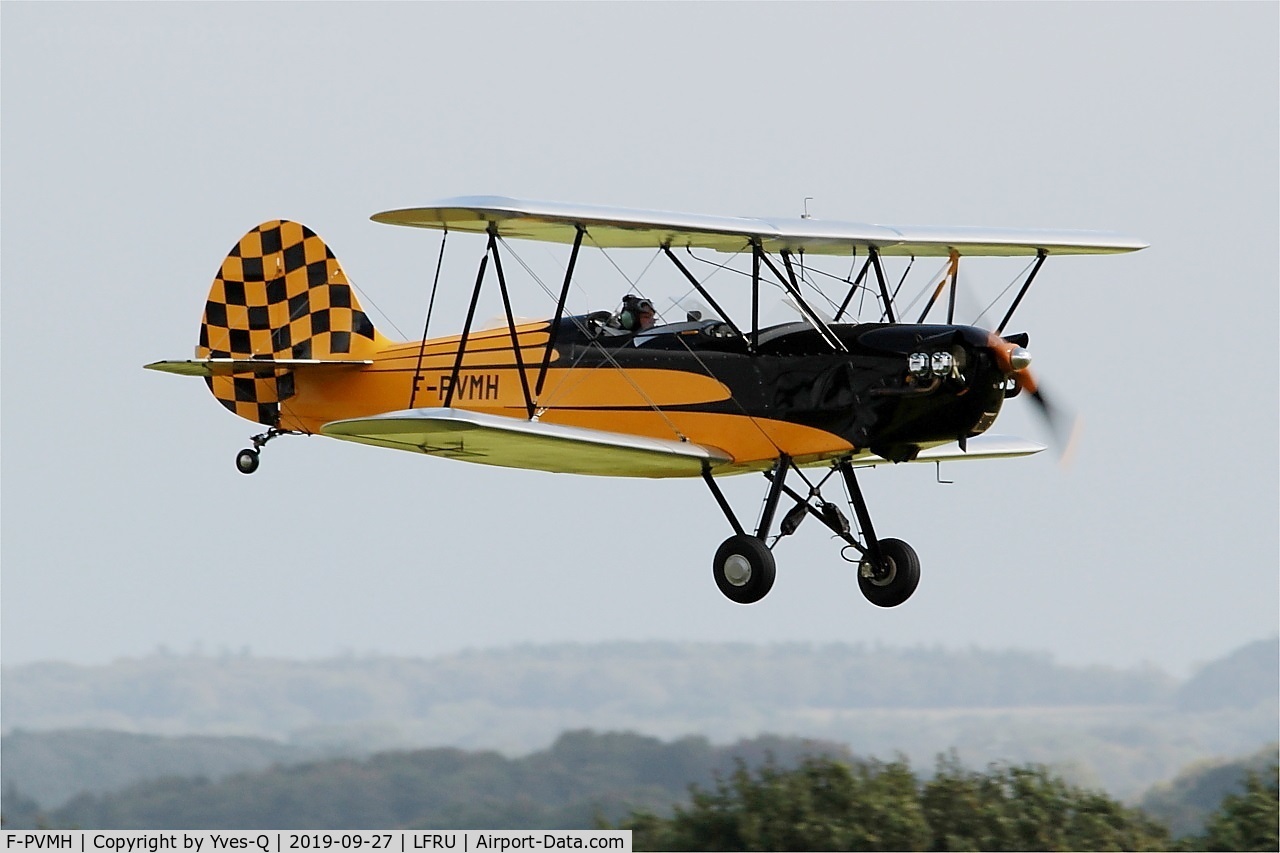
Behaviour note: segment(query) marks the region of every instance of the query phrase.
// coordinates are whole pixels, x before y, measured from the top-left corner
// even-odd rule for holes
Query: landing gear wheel
[[[890,538],[879,540],[879,546],[885,562],[878,572],[869,556],[859,564],[858,581],[861,592],[874,605],[887,608],[900,605],[912,595],[919,583],[920,567],[918,556],[912,547],[901,540]]]
[[[238,471],[243,474],[252,474],[258,469],[260,462],[260,456],[257,450],[247,448],[240,450],[236,457],[236,466]]]
[[[776,566],[772,553],[761,539],[745,534],[736,534],[725,541],[718,549],[713,562],[713,573],[717,586],[726,597],[739,604],[749,604],[759,601],[769,592],[775,580]]]

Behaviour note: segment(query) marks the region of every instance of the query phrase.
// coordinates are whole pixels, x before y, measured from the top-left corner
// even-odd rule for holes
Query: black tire
[[[870,572],[869,559],[860,564],[858,580],[860,590],[866,599],[876,606],[888,608],[897,606],[909,599],[918,586],[920,575],[920,564],[917,554],[911,546],[901,540],[890,538],[879,540],[880,549],[886,563],[887,571],[882,574]]]
[[[254,473],[258,469],[260,462],[260,457],[258,451],[248,448],[240,450],[236,457],[236,467],[239,472],[246,475]]]
[[[776,564],[772,553],[761,539],[745,534],[737,534],[724,541],[716,553],[713,564],[713,573],[717,586],[726,597],[739,604],[751,604],[763,598],[771,590],[776,574]]]

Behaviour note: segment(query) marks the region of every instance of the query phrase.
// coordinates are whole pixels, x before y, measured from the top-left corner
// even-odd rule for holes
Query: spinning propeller
[[[989,332],[989,343],[1001,371],[1014,382],[1019,392],[1026,392],[1035,405],[1035,409],[1044,420],[1059,450],[1060,460],[1065,466],[1070,462],[1081,427],[1080,419],[1051,403],[1048,397],[1030,369],[1032,357],[1025,347],[1029,337],[1024,333],[1002,337],[994,332]]]

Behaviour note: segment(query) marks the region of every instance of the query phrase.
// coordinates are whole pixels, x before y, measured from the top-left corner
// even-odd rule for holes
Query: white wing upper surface
[[[491,195],[451,198],[423,207],[392,210],[373,215],[374,222],[443,230],[484,233],[492,227],[503,237],[572,244],[580,227],[587,231],[587,244],[603,248],[697,248],[737,254],[758,240],[765,251],[847,256],[873,248],[885,256],[948,256],[953,252],[967,256],[1032,256],[1042,252],[1050,254],[1114,254],[1140,250],[1148,244],[1114,232],[963,227],[893,226],[827,221],[809,218],[785,219],[740,218],[513,199]]]

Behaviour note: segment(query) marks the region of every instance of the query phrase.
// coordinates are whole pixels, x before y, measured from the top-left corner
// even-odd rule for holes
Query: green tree
[[[1193,840],[1190,846],[1212,851],[1236,850],[1243,851],[1269,851],[1280,850],[1280,764],[1272,766],[1264,779],[1260,774],[1250,771],[1245,778],[1245,791],[1240,794],[1229,794],[1223,800],[1219,808],[1207,821],[1205,836]]]
[[[622,826],[632,830],[635,850],[700,850],[1132,850],[1168,849],[1169,835],[1161,825],[1097,792],[1075,788],[1042,767],[992,767],[982,773],[966,771],[953,756],[940,760],[936,776],[921,785],[905,761],[849,763],[830,758],[810,758],[792,771],[768,763],[753,774],[741,764],[728,779],[719,779],[713,791],[691,788],[691,801],[667,819],[639,813]]]
[[[964,769],[954,755],[939,759],[934,778],[924,785],[921,797],[923,810],[932,832],[931,850],[1162,850],[1169,846],[1168,830],[1139,811],[1127,808],[1102,793],[1074,787],[1042,766],[1005,767],[991,765],[984,774]]]
[[[918,849],[928,841],[928,829],[919,805],[917,781],[904,761],[851,763],[824,757],[809,757],[793,770],[780,769],[772,760],[753,773],[741,762],[728,778],[718,778],[713,791],[692,787],[690,807],[677,807],[670,820],[648,814],[636,815],[624,826],[633,830],[634,849],[699,850],[895,850]]]

